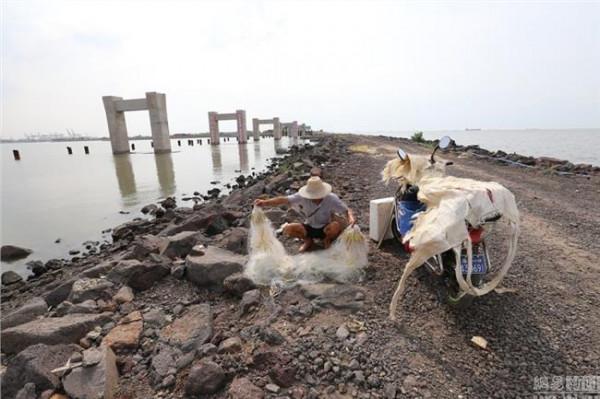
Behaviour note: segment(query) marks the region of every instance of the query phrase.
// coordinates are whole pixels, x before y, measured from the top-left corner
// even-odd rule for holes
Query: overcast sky
[[[600,127],[600,2],[385,2],[201,1],[2,1],[2,137],[17,137],[36,132],[63,132],[68,128],[84,135],[108,136],[101,96],[106,94],[139,99],[147,91],[166,92],[170,133],[208,131],[207,112],[246,109],[249,128],[253,117],[279,116],[283,121],[297,120],[325,130],[366,132],[421,129],[480,128],[573,128]],[[129,134],[150,133],[147,112],[127,113]],[[224,125],[222,130],[234,131],[233,121]]]

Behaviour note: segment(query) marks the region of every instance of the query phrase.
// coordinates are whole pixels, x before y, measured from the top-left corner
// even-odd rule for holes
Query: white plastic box
[[[375,199],[370,201],[369,237],[373,240],[378,242],[381,238],[382,234],[386,239],[393,238],[393,235],[391,231],[391,225],[388,226],[391,215],[394,199],[392,196],[387,198]]]

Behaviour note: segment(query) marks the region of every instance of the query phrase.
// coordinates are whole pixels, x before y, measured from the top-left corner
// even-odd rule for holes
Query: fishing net
[[[249,243],[249,260],[245,268],[245,274],[256,283],[261,285],[278,284],[291,284],[304,281],[315,282],[329,279],[340,282],[347,282],[360,280],[367,262],[368,245],[358,226],[352,226],[345,229],[331,247],[324,250],[296,255],[289,255],[277,237],[271,223],[260,207],[255,207],[251,216],[251,221]]]

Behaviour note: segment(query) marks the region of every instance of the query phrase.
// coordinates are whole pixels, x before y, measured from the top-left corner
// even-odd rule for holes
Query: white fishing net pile
[[[368,245],[358,226],[347,227],[329,249],[296,255],[289,255],[277,237],[270,221],[260,207],[255,207],[251,216],[251,221],[249,243],[249,260],[245,268],[245,274],[256,283],[262,285],[268,285],[274,283],[290,283],[306,281],[315,282],[331,279],[340,282],[346,282],[360,280],[367,262]]]

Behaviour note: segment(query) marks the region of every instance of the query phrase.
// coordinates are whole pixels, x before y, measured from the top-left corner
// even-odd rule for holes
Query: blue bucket
[[[417,213],[426,210],[426,205],[418,201],[407,201],[397,200],[397,212],[396,217],[397,229],[403,237],[412,227],[413,223],[412,217]]]

